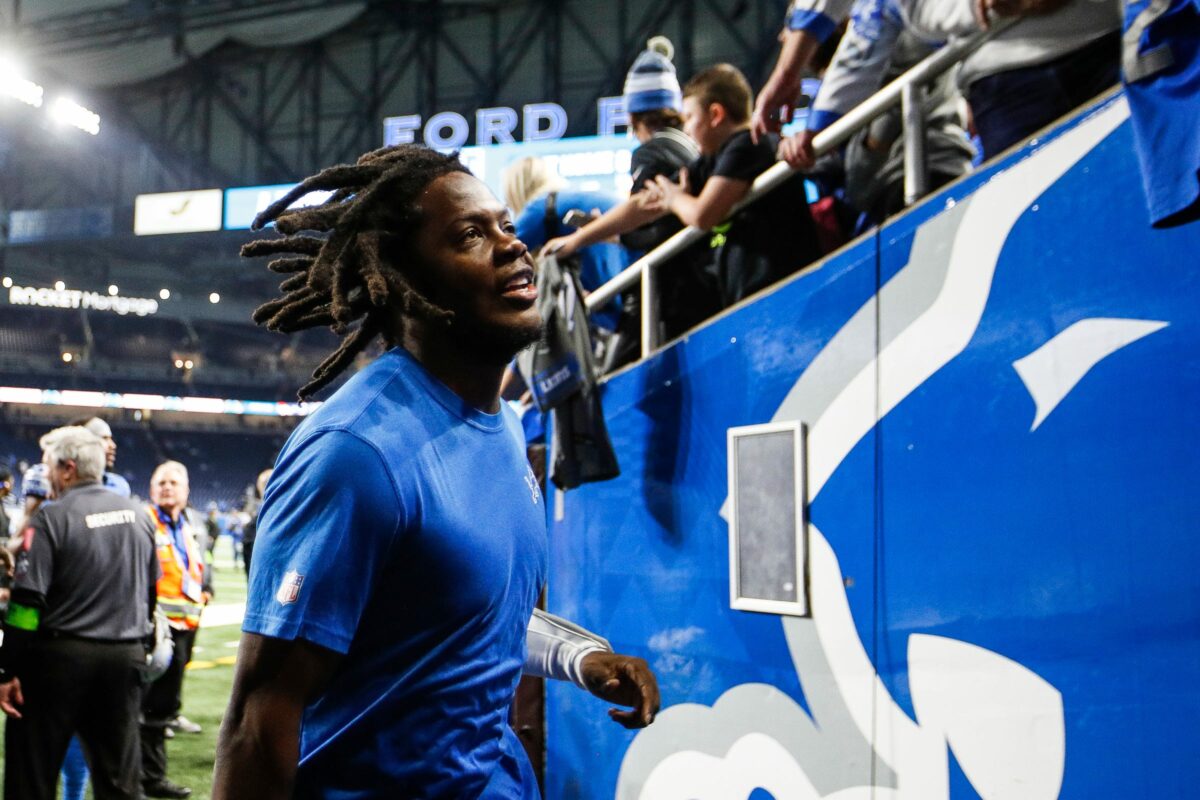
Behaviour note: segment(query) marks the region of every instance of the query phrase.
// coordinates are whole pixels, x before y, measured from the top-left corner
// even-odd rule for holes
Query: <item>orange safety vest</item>
[[[156,585],[158,607],[163,610],[173,628],[195,629],[199,627],[201,612],[203,608],[202,587],[204,565],[185,510],[181,522],[187,557],[187,568],[177,549],[169,526],[170,520],[153,504],[147,507],[155,524],[155,542],[162,574]]]

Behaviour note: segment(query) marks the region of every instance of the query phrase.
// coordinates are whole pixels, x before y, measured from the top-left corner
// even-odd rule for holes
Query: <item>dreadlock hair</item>
[[[361,156],[355,164],[330,167],[306,179],[259,214],[250,226],[256,231],[272,221],[282,237],[252,241],[241,248],[242,257],[280,255],[268,264],[270,271],[289,275],[280,285],[282,295],[256,308],[252,320],[272,331],[288,333],[326,325],[343,338],[339,348],[323,360],[297,394],[303,401],[333,381],[377,336],[392,344],[387,323],[397,309],[401,320],[415,317],[449,326],[454,313],[436,305],[417,290],[395,264],[412,253],[411,239],[420,218],[417,197],[435,179],[456,172],[469,173],[456,154],[446,155],[422,146],[408,144],[379,149]],[[330,197],[319,205],[289,210],[290,204],[312,191],[332,191]]]

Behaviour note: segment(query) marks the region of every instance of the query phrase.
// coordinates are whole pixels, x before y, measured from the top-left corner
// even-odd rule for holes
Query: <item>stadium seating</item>
[[[114,425],[114,437],[118,443],[117,471],[128,480],[134,493],[143,498],[147,497],[150,477],[157,464],[169,459],[179,461],[188,467],[191,487],[191,506],[204,511],[212,502],[225,511],[240,507],[247,486],[252,484],[260,470],[270,467],[285,438],[284,433],[247,431],[233,432],[158,430],[144,422]],[[0,460],[12,467],[16,478],[15,493],[20,493],[20,477],[25,467],[39,460],[38,438],[49,429],[47,425],[18,422],[0,417]]]
[[[82,348],[86,341],[81,316],[77,313],[46,309],[7,306],[0,318],[0,353],[8,360],[17,357],[43,357],[59,361],[65,348]]]
[[[154,317],[123,317],[105,314],[93,314],[89,318],[95,344],[93,354],[98,357],[126,363],[142,363],[167,366],[170,362],[174,351],[195,349],[195,342],[184,325],[177,320]]]

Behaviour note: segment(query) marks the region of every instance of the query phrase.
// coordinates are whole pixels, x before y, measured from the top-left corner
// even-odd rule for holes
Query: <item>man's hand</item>
[[[817,132],[805,130],[793,136],[783,139],[780,143],[777,153],[778,158],[786,162],[793,168],[799,170],[810,169],[815,163],[816,158],[813,146],[813,141]]]
[[[590,692],[603,700],[625,706],[632,706],[630,710],[612,708],[608,712],[611,719],[628,729],[642,728],[652,723],[660,707],[660,697],[656,679],[646,662],[640,658],[606,652],[597,651],[586,654],[580,667],[587,687]]]
[[[801,89],[801,84],[798,75],[780,75],[774,72],[757,97],[752,114],[750,130],[753,142],[757,143],[762,136],[768,133],[779,133],[783,125],[790,121]]]
[[[636,197],[640,208],[656,213],[670,213],[675,200],[679,195],[688,193],[688,172],[686,168],[680,168],[678,182],[673,182],[666,176],[660,175],[655,177],[654,181],[647,183],[644,189]]]
[[[19,719],[23,716],[15,706],[23,705],[24,700],[19,678],[14,677],[7,682],[0,685],[0,709],[8,716],[15,719]]]
[[[643,189],[631,197],[637,208],[641,211],[657,215],[669,213],[669,207],[665,205],[663,192],[652,182],[648,182]]]
[[[751,121],[751,138],[756,144],[761,136],[769,132],[778,133],[783,125],[790,122],[797,101],[801,93],[803,71],[821,44],[816,38],[806,31],[786,29],[780,32],[781,52],[771,75],[756,99]]]

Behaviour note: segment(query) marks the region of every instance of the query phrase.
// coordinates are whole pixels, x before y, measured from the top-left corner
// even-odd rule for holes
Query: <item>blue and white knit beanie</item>
[[[654,36],[647,43],[647,49],[638,56],[627,74],[623,92],[626,112],[631,114],[663,109],[672,109],[679,112],[682,108],[682,94],[673,63],[674,48],[670,40],[663,36]]]

